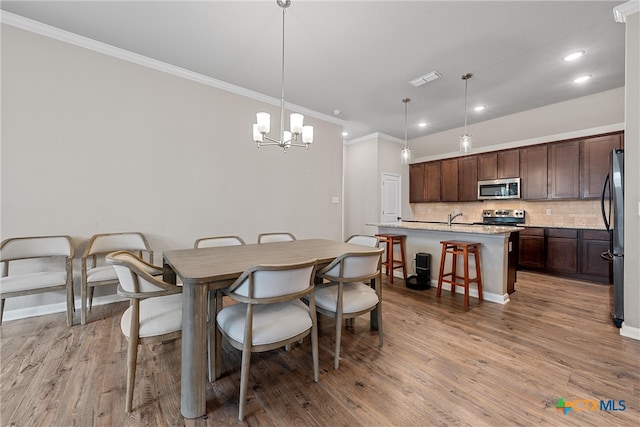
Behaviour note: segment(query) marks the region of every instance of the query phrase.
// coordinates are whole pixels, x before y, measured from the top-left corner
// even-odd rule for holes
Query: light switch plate
[[[331,199],[332,204],[339,204],[340,202],[340,200],[338,196],[333,196]]]

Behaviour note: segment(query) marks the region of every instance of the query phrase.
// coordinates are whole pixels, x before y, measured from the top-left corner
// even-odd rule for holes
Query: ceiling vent
[[[409,82],[411,84],[416,87],[418,87],[437,79],[443,76],[440,73],[436,71],[432,71]]]

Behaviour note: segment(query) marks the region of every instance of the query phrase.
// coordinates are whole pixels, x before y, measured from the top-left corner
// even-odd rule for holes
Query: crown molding
[[[280,107],[280,99],[275,98],[238,86],[151,58],[70,32],[5,11],[0,11],[0,22],[15,27],[76,46],[159,71],[199,83],[272,105]],[[328,122],[344,126],[344,120],[294,104],[285,102],[285,108]]]
[[[626,23],[626,18],[632,14],[640,12],[640,1],[636,0],[632,0],[617,6],[613,8],[614,20],[619,23]]]

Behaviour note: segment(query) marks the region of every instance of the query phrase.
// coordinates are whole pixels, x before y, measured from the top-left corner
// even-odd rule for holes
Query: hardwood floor
[[[435,289],[423,291],[408,290],[399,278],[394,285],[384,284],[384,347],[377,347],[377,333],[369,331],[367,315],[357,319],[354,330],[343,331],[340,369],[333,370],[333,320],[320,316],[320,382],[313,382],[309,339],[289,352],[280,350],[252,355],[246,423],[237,422],[239,385],[240,353],[225,344],[221,379],[207,387],[207,417],[194,424],[205,426],[233,425],[386,426],[439,425],[508,426],[515,425],[636,426],[640,425],[640,342],[620,336],[609,318],[609,287],[519,271],[515,292],[506,306],[472,299],[469,308],[463,306],[463,296],[444,292],[441,299],[435,298]],[[95,307],[91,323],[67,329],[63,313],[1,324],[0,419],[1,426],[177,426],[186,424],[180,413],[180,340],[141,348],[139,352],[133,414],[127,416],[124,411],[126,345],[118,324],[126,303]],[[616,409],[622,409],[619,401],[624,399],[625,411],[590,411],[582,402],[566,414],[555,407],[561,397],[567,402],[582,400],[614,400]]]

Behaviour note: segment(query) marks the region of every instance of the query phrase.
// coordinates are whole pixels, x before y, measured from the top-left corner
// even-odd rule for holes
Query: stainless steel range
[[[482,213],[483,218],[482,225],[493,225],[514,226],[525,223],[525,210],[520,210],[498,209],[496,210],[483,210]]]

